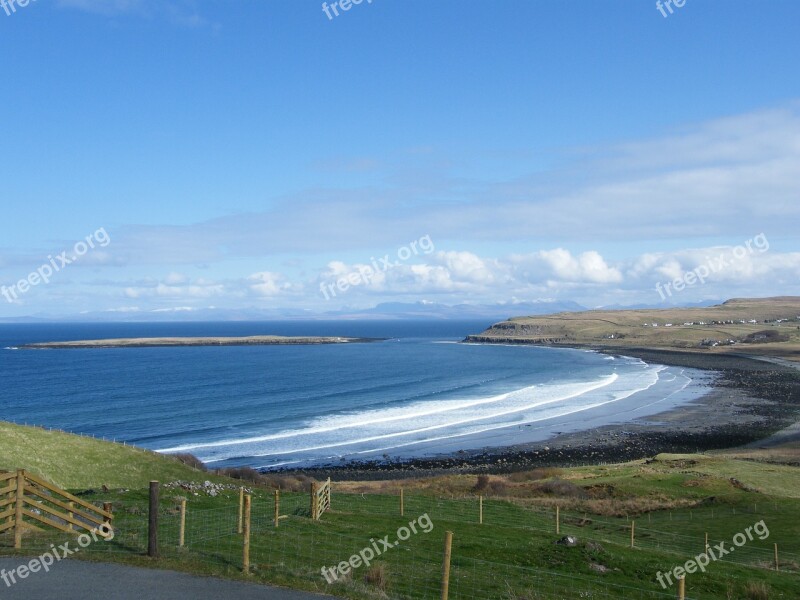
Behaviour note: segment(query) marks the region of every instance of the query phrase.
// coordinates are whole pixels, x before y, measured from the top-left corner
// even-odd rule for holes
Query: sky
[[[502,0],[491,3],[443,0],[367,0],[351,5],[304,0],[50,0],[0,5],[0,101],[0,215],[0,317],[172,311],[206,308],[287,307],[326,311],[388,302],[502,303],[568,299],[586,306],[679,304],[743,296],[800,295],[800,80],[798,76],[800,3],[794,1],[686,0],[683,6],[639,0]]]

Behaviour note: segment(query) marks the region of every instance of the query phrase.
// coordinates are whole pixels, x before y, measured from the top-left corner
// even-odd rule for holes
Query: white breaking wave
[[[185,452],[229,446],[236,446],[275,441],[352,429],[383,425],[394,422],[433,417],[455,411],[461,411],[491,404],[499,405],[505,402],[521,399],[534,390],[550,388],[557,395],[552,398],[546,398],[528,406],[530,407],[571,398],[616,381],[619,376],[614,373],[595,382],[585,384],[535,385],[499,395],[471,400],[446,400],[431,402],[418,401],[402,407],[365,411],[357,413],[328,416],[313,420],[303,429],[288,430],[280,433],[261,436],[196,444],[189,444],[156,450],[163,453]],[[456,425],[459,421],[446,422],[440,426]],[[488,418],[494,415],[487,415],[472,418]],[[349,443],[357,443],[368,440],[353,440]],[[497,416],[507,413],[501,412]]]
[[[484,398],[428,401],[415,401],[400,407],[336,414],[312,419],[301,427],[253,437],[227,439],[204,443],[192,443],[158,450],[165,453],[194,452],[202,461],[210,463],[245,457],[267,459],[270,467],[302,460],[319,460],[379,452],[532,424],[542,420],[568,416],[621,400],[657,384],[662,365],[635,364],[632,371],[620,373],[614,372],[592,381],[554,384],[539,384]]]
[[[502,423],[491,426],[483,426],[436,437],[431,437],[384,447],[372,448],[353,452],[353,454],[369,454],[379,452],[384,452],[414,445],[436,442],[471,435],[476,435],[506,428],[512,426],[525,426],[546,419],[558,418],[589,410],[627,398],[635,394],[650,388],[658,382],[658,373],[665,367],[659,367],[653,370],[654,378],[642,387],[634,389],[614,391],[605,395],[605,399],[575,404],[563,410],[554,406],[536,417],[529,420],[521,420],[510,423]],[[282,453],[271,452],[263,455],[255,455],[259,457],[278,455]],[[313,448],[313,450],[320,450],[328,447]],[[328,456],[327,458],[337,458],[337,456]]]

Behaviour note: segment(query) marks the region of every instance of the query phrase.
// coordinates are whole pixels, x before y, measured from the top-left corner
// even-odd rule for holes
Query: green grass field
[[[145,488],[150,480],[205,480],[209,475],[168,457],[134,447],[70,434],[59,431],[23,426],[0,421],[0,470],[14,470],[23,468],[65,489],[84,489],[105,485],[111,488],[136,487]]]
[[[800,586],[800,468],[775,462],[776,454],[660,455],[654,460],[604,466],[540,470],[478,480],[478,476],[462,475],[405,481],[335,483],[331,510],[318,522],[310,521],[308,493],[282,491],[280,527],[274,528],[274,490],[253,487],[251,574],[242,575],[242,537],[237,532],[239,483],[191,469],[165,457],[104,442],[2,424],[2,469],[22,467],[73,489],[112,487],[83,496],[93,502],[113,501],[116,531],[115,540],[93,544],[81,552],[84,559],[107,560],[273,583],[351,598],[439,598],[445,531],[453,531],[450,598],[502,599],[619,598],[675,598],[675,587],[663,589],[655,577],[703,552],[706,532],[712,547],[722,542],[735,551],[707,566],[706,572],[687,575],[687,598],[799,598]],[[165,483],[178,480],[227,482],[229,488],[216,495],[164,485],[160,493],[160,559],[144,557],[147,537],[147,482],[154,478]],[[331,567],[385,538],[395,540],[399,529],[425,514],[431,519],[432,531],[418,533],[384,551],[370,567],[362,566],[331,584],[322,576],[321,567]],[[35,554],[64,539],[64,534],[37,533],[26,534],[23,544],[25,555]],[[762,520],[770,536],[734,547],[733,538]],[[186,546],[178,548],[179,503],[187,499]],[[555,543],[566,534],[579,538],[574,548]],[[12,553],[8,535],[0,535],[0,553]],[[405,493],[405,515],[399,515],[399,486]],[[483,524],[479,524],[478,485],[483,495]],[[774,545],[779,546],[780,572],[774,571]],[[560,512],[560,534],[555,533],[555,506]],[[635,548],[630,548],[631,522],[635,522]]]

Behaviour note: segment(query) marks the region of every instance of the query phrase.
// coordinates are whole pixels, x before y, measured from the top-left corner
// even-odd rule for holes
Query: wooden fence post
[[[185,543],[185,536],[186,514],[186,506],[187,502],[186,499],[181,499],[180,506],[180,514],[179,537],[179,547],[184,547]]]
[[[274,525],[276,528],[279,526],[280,514],[280,492],[277,488],[274,493]]]
[[[112,528],[112,518],[105,516],[103,526],[108,533]],[[113,512],[113,504],[110,502],[103,502],[103,510],[111,515]]]
[[[778,548],[778,544],[776,543],[774,544],[774,548],[775,568],[776,572],[779,571],[779,563]]]
[[[159,498],[159,481],[151,481],[149,489],[149,509],[148,532],[148,557],[158,557],[158,520]]]
[[[479,497],[479,524],[483,524],[483,499],[482,495],[480,496]]]
[[[15,522],[14,537],[14,549],[21,549],[22,539],[23,518],[24,496],[25,474],[24,470],[17,470],[17,476],[15,502],[15,513],[14,518]]]
[[[685,600],[685,577],[680,577],[678,580],[678,599],[681,600]]]
[[[402,487],[400,489],[400,517],[404,516],[404,491]]]
[[[67,525],[69,530],[74,530],[74,525],[70,522],[68,522]],[[68,515],[70,518],[74,518],[74,514],[71,510],[70,512],[69,510]],[[71,501],[67,504],[71,507],[69,508],[74,508],[74,502]]]
[[[705,536],[705,543],[704,550],[707,555],[709,551],[708,533],[706,531]]]
[[[251,507],[251,497],[249,494],[244,496],[244,505],[243,540],[243,571],[245,574],[249,574],[250,560],[250,533],[251,529],[250,525]]]
[[[237,532],[242,535],[243,532],[243,518],[244,496],[244,488],[240,486],[239,495],[239,500],[238,521]]]
[[[556,505],[556,534],[560,534],[560,509],[558,505]]]
[[[317,483],[312,481],[310,488],[310,505],[311,519],[316,521],[317,517]]]
[[[444,553],[442,573],[441,600],[448,600],[449,590],[450,566],[451,561],[452,541],[453,533],[450,531],[446,531]]]
[[[635,547],[635,520],[631,521],[630,542],[630,547],[633,548]]]

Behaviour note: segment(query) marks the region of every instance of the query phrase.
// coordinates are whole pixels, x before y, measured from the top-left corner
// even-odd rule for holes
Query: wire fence
[[[756,503],[752,508],[722,506],[692,510],[689,514],[665,511],[640,515],[636,518],[615,519],[582,512],[559,510],[557,526],[556,507],[524,506],[509,500],[472,498],[446,499],[404,495],[403,508],[408,515],[426,512],[433,518],[457,523],[481,523],[488,526],[578,536],[584,539],[630,547],[633,528],[633,547],[680,555],[688,558],[718,547],[722,541],[725,550],[735,546],[735,552],[730,552],[715,560],[750,567],[773,569],[775,565],[775,535],[768,528],[768,516],[780,514],[784,507],[772,502],[762,502],[760,513]],[[336,504],[345,512],[364,515],[398,513],[400,504],[399,496],[380,494],[347,494],[336,496]],[[795,539],[785,539],[787,548],[781,550],[779,559],[785,570],[800,571],[800,557]],[[731,536],[720,535],[719,529],[729,530],[737,526],[747,542],[737,547]],[[766,530],[752,527],[763,518]],[[796,513],[796,509],[790,508],[784,516]],[[694,529],[694,534],[680,532]]]
[[[756,572],[776,568],[774,543],[780,545],[779,571],[796,580],[800,567],[797,539],[783,539],[777,531],[762,539],[757,535],[738,546],[731,537],[762,519],[768,526],[771,517],[789,518],[788,507],[767,502],[748,508],[724,506],[703,507],[690,513],[661,511],[631,518],[615,518],[491,498],[441,498],[419,494],[369,494],[337,493],[334,487],[331,510],[318,521],[312,520],[309,493],[283,492],[278,497],[264,490],[253,490],[249,519],[242,511],[237,490],[229,490],[215,499],[182,495],[182,489],[163,494],[158,511],[158,556],[165,565],[215,575],[239,577],[247,560],[247,574],[261,580],[351,598],[441,598],[444,563],[443,532],[455,532],[450,562],[448,599],[645,599],[676,598],[674,589],[666,590],[655,581],[656,570],[648,563],[634,587],[623,583],[614,568],[604,564],[603,553],[610,549],[626,558],[647,549],[654,565],[666,572],[721,542],[736,549],[718,560]],[[79,553],[114,560],[148,553],[148,504],[145,494],[114,498],[114,538],[108,541],[98,541],[79,548]],[[24,553],[47,552],[67,541],[75,545],[74,536],[32,530],[25,535]],[[738,572],[729,576],[732,582],[743,585],[748,575]],[[249,523],[250,536],[245,557],[244,520]],[[552,554],[555,562],[549,566],[542,558]],[[686,597],[693,598],[690,579]]]

